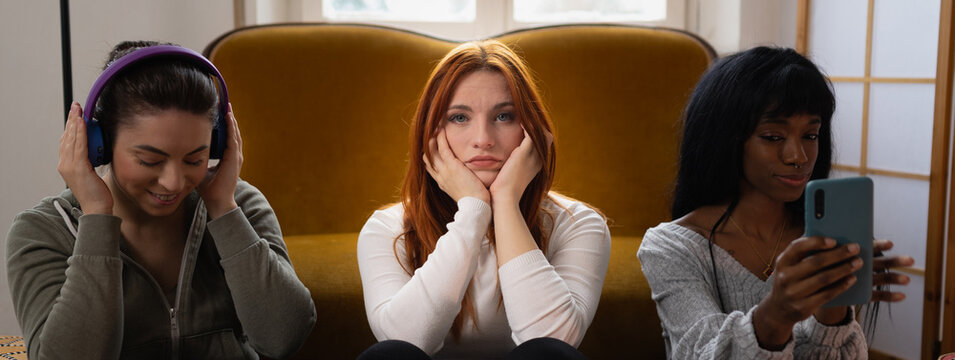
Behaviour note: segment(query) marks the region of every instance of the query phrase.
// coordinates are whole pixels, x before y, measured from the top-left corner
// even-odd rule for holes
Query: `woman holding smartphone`
[[[595,313],[609,259],[611,238],[604,218],[584,203],[550,192],[556,165],[551,124],[525,63],[506,46],[494,40],[462,44],[445,56],[429,77],[412,124],[409,168],[401,192],[401,203],[374,213],[362,229],[358,242],[358,256],[368,322],[380,342],[364,353],[362,359],[426,358],[502,358],[581,359],[575,347],[580,343]]]
[[[856,280],[852,273],[862,267],[858,244],[838,245],[831,238],[803,236],[803,192],[809,180],[829,177],[832,155],[831,120],[835,105],[830,85],[813,63],[791,49],[758,47],[721,59],[704,74],[685,109],[683,137],[671,221],[648,230],[638,252],[662,322],[669,357],[675,359],[750,358],[835,358],[854,359],[867,356],[866,340],[850,306],[826,307],[822,306],[850,287]],[[874,262],[874,286],[909,283],[906,275],[884,272],[891,267],[912,265],[913,260],[906,256],[877,258]],[[900,301],[905,297],[900,292],[874,291],[874,301]],[[876,253],[892,248],[891,241],[878,241],[874,246]]]
[[[113,73],[94,108],[89,108],[106,138],[104,163],[109,164],[103,177],[94,172],[88,146],[88,130],[80,104],[73,103],[60,141],[58,171],[69,188],[17,216],[7,238],[7,266],[14,305],[30,358],[153,359],[186,358],[258,359],[258,353],[275,359],[291,356],[305,340],[317,317],[308,289],[298,280],[288,257],[277,219],[262,193],[237,177],[242,164],[242,139],[231,107],[218,104],[225,99],[224,88],[217,90],[215,67],[190,50],[151,42],[122,42],[111,52],[104,73]],[[207,167],[212,151],[224,151],[216,168]],[[214,128],[225,133],[225,144],[218,144],[213,135]]]

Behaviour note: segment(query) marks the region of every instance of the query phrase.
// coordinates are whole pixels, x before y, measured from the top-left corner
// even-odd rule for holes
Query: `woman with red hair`
[[[551,192],[556,162],[551,123],[526,65],[511,49],[496,41],[464,43],[447,54],[433,71],[423,93],[412,126],[409,168],[401,192],[401,203],[374,213],[362,229],[358,242],[358,257],[368,321],[377,339],[381,342],[366,351],[360,358],[500,358],[584,358],[576,349],[590,324],[596,310],[610,255],[610,236],[604,217],[584,203]]]

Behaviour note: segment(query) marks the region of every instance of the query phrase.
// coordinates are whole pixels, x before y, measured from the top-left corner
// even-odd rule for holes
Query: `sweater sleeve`
[[[595,314],[608,265],[611,247],[609,230],[603,217],[594,211],[581,204],[575,204],[566,211],[560,209],[549,242],[549,258],[540,250],[532,250],[516,257],[501,266],[498,271],[507,318],[516,344],[540,337],[549,337],[561,340],[575,347],[579,345]]]
[[[272,358],[285,358],[291,356],[303,344],[316,320],[316,311],[308,290],[296,275],[288,255],[276,216],[264,196],[256,188],[240,180],[236,192],[236,201],[239,207],[210,222],[208,228],[221,258],[220,262],[235,305],[236,312],[244,332],[248,336],[250,344],[257,352]]]
[[[796,344],[794,351],[795,358],[818,359],[865,359],[868,355],[868,349],[862,328],[853,316],[848,324],[836,326],[827,326],[817,321],[815,317],[811,316],[806,320],[797,323],[793,331]]]
[[[434,250],[419,269],[405,269],[403,242],[394,243],[403,228],[401,215],[391,209],[375,212],[367,222],[359,234],[357,254],[367,316],[371,329],[378,340],[398,339],[409,342],[432,355],[440,350],[454,320],[461,308],[461,301],[477,266],[478,256],[491,219],[491,209],[488,204],[475,198],[465,197],[458,201],[458,210],[454,216],[454,221],[447,225],[447,232],[439,238]],[[406,272],[413,270],[413,276]]]
[[[15,310],[26,342],[29,359],[68,358],[81,354],[85,357],[105,359],[118,358],[122,347],[123,319],[122,261],[119,254],[121,220],[116,216],[95,214],[81,216],[74,246],[71,234],[63,223],[58,223],[36,211],[31,210],[17,216],[7,236],[7,261],[8,277]]]
[[[710,268],[709,258],[702,259],[686,246],[689,239],[685,239],[674,233],[654,228],[647,231],[639,248],[638,255],[643,271],[652,290],[652,296],[657,305],[658,314],[665,332],[669,336],[671,347],[669,355],[671,359],[722,359],[726,358],[753,359],[792,359],[794,342],[791,338],[783,350],[774,352],[763,349],[758,344],[752,322],[755,306],[745,311],[722,312],[715,294],[713,285],[705,274]]]

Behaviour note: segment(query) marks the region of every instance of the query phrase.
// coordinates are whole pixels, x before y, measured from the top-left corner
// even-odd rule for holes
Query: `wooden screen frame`
[[[930,263],[940,271],[932,273],[933,283],[933,313],[925,312],[923,318],[923,352],[935,349],[934,355],[955,352],[955,301],[955,245],[951,235],[955,229],[955,193],[949,193],[947,208],[948,212],[947,227],[943,218],[946,208],[945,200],[946,186],[950,189],[955,189],[955,177],[949,177],[948,171],[952,156],[951,151],[953,76],[955,76],[955,26],[952,21],[955,17],[955,7],[952,0],[941,0],[936,92],[935,101],[935,116],[932,152],[932,164],[933,174],[937,168],[939,173],[930,186],[930,192],[939,195],[930,199],[930,210],[939,212],[938,220],[930,216],[930,231],[934,231],[939,241],[928,243],[927,254],[936,254],[927,258],[927,267]],[[945,281],[943,288],[941,271],[946,259],[950,260],[945,270]],[[932,329],[925,328],[927,322],[931,322]],[[925,333],[930,333],[933,337],[926,340]],[[940,313],[944,309],[944,317],[940,319]],[[939,294],[945,301],[939,302]],[[929,305],[927,295],[925,305]],[[926,286],[930,283],[926,277]],[[926,296],[930,288],[926,287]]]
[[[929,198],[926,242],[926,257],[924,270],[912,268],[898,270],[909,273],[924,276],[923,312],[921,350],[922,358],[934,359],[941,353],[955,352],[955,269],[951,264],[944,269],[945,259],[955,260],[955,244],[946,233],[951,234],[955,225],[955,193],[946,195],[949,187],[955,189],[955,177],[949,178],[949,170],[952,121],[953,67],[955,63],[955,28],[953,22],[955,7],[952,0],[941,0],[937,68],[935,78],[871,78],[872,35],[874,0],[868,0],[864,77],[830,77],[833,82],[863,82],[862,148],[860,166],[833,165],[834,169],[902,178],[929,181]],[[867,168],[869,89],[871,83],[935,83],[935,99],[930,175]],[[811,0],[799,0],[797,7],[797,50],[806,56],[809,48],[810,14]],[[943,269],[946,273],[944,288],[942,273]],[[948,209],[948,227],[944,220]],[[944,318],[940,315],[944,307]]]

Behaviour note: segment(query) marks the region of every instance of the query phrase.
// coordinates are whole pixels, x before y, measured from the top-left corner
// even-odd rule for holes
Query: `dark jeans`
[[[504,358],[508,360],[586,360],[586,357],[575,348],[564,342],[553,338],[536,338],[523,343],[511,351]],[[365,350],[362,354],[358,356],[357,360],[427,360],[431,359],[426,353],[412,344],[398,340],[387,340],[378,343]]]

